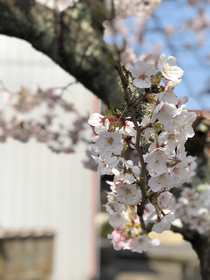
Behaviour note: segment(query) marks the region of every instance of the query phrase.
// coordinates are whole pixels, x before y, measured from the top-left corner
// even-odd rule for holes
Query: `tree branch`
[[[119,79],[113,65],[112,67],[113,60],[112,56],[102,38],[102,27],[98,18],[94,10],[87,5],[86,1],[81,1],[73,6],[60,13],[59,20],[59,29],[54,11],[45,6],[35,1],[21,0],[0,0],[0,34],[16,37],[28,41],[36,49],[49,57],[66,71],[72,75],[88,89],[98,96],[107,104],[112,103],[113,105],[118,104],[123,100],[123,95],[118,83]]]
[[[137,133],[135,146],[138,154],[141,165],[140,183],[139,184],[142,195],[142,199],[140,204],[137,205],[137,213],[139,217],[142,229],[146,229],[145,223],[143,217],[145,206],[146,199],[145,186],[145,180],[146,168],[143,157],[142,151],[140,145],[140,133],[141,131],[138,124],[136,117],[136,110],[133,104],[128,91],[128,81],[126,81],[124,76],[120,62],[121,61],[118,61],[117,70],[120,77],[124,93],[124,98],[127,104],[127,105],[131,112],[131,119],[133,122]]]

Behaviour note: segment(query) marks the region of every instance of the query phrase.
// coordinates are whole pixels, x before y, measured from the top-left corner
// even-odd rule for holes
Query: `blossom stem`
[[[140,132],[144,131],[145,129],[151,127],[152,125],[153,124],[149,123],[148,124],[141,128],[140,127]]]
[[[136,148],[142,168],[141,169],[140,180],[139,184],[142,195],[142,199],[141,204],[137,204],[137,213],[140,219],[140,221],[142,229],[146,229],[146,228],[143,217],[145,206],[146,199],[145,186],[145,180],[146,168],[143,157],[142,151],[140,145],[140,136],[141,130],[138,124],[136,117],[136,110],[130,98],[128,90],[128,83],[125,79],[120,62],[118,60],[118,63],[117,70],[120,77],[124,93],[124,98],[127,103],[127,106],[130,108],[131,112],[131,118],[134,124],[137,133],[136,140]]]

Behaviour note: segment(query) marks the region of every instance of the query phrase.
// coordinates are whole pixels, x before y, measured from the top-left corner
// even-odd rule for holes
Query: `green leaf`
[[[156,121],[153,125],[152,123],[152,128],[157,132],[159,132],[163,130],[163,125],[161,123],[157,122]]]

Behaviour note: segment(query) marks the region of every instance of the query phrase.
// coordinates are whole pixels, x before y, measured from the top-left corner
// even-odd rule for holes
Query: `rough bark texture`
[[[197,254],[200,261],[200,270],[201,276],[203,280],[210,280],[210,232],[208,232],[204,235],[200,235],[198,232],[190,230],[187,228],[180,229],[173,226],[172,225],[172,229],[174,232],[178,232],[182,234],[185,240],[190,242],[193,248]]]
[[[34,48],[48,56],[65,70],[72,75],[87,88],[99,97],[107,104],[111,103],[116,104],[122,101],[123,95],[118,82],[117,72],[111,64],[112,58],[110,53],[102,39],[102,28],[95,11],[87,3],[87,1],[81,1],[74,6],[67,9],[63,12],[59,14],[43,5],[32,0],[0,0],[0,34],[16,37],[28,41]]]
[[[201,275],[203,280],[210,280],[210,236],[203,236],[199,235],[191,241],[191,243],[199,258],[200,262],[200,269]]]
[[[206,232],[204,235],[200,235],[197,231],[191,230],[189,229],[187,225],[185,225],[181,228],[173,225],[172,224],[170,230],[174,232],[174,233],[178,233],[182,235],[184,240],[190,242],[192,246],[195,251],[200,262],[200,272],[202,279],[203,280],[210,280],[210,231]],[[150,232],[152,228],[153,224],[154,223],[150,223],[147,227],[147,230]]]

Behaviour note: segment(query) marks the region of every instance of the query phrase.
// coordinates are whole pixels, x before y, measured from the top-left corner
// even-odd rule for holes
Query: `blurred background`
[[[86,144],[78,144],[76,154],[56,154],[49,150],[45,145],[33,140],[25,144],[9,138],[6,143],[0,143],[0,168],[1,172],[0,197],[0,234],[1,238],[0,269],[0,279],[28,280],[51,279],[53,274],[53,279],[88,279],[97,273],[97,238],[94,223],[98,202],[98,180],[96,175],[84,168],[82,162],[85,158]],[[36,51],[27,43],[18,39],[0,36],[0,76],[5,85],[12,91],[19,89],[21,85],[31,88],[36,88],[38,83],[40,87],[45,88],[64,86],[74,79],[70,76],[43,54]],[[94,99],[93,95],[80,85],[70,87],[69,99],[73,100],[80,112],[89,113],[94,109],[98,112],[98,106]],[[62,122],[73,122],[75,116],[62,115]],[[91,129],[87,133],[91,140]],[[5,100],[2,95],[2,105]],[[33,114],[39,114],[40,109]]]
[[[85,152],[87,148],[87,141],[78,143],[74,154],[60,154],[54,153],[44,145],[32,139],[27,143],[21,143],[9,138],[6,142],[0,144],[0,194],[0,280],[112,280],[174,280],[200,280],[198,263],[197,257],[190,244],[184,241],[180,235],[168,231],[158,236],[152,236],[161,239],[161,246],[153,249],[144,254],[140,254],[123,251],[114,251],[111,242],[105,238],[112,230],[108,223],[108,216],[104,208],[100,206],[106,203],[106,193],[108,189],[105,176],[101,181],[95,172],[85,168],[82,162],[87,160]],[[113,41],[122,46],[125,36],[128,40],[127,47],[133,50],[131,58],[127,60],[129,67],[132,67],[132,59],[143,58],[147,61],[157,63],[158,54],[174,55],[178,61],[178,65],[184,69],[185,73],[183,81],[176,89],[176,94],[180,96],[187,95],[191,99],[186,108],[209,111],[209,75],[210,71],[209,52],[209,32],[210,22],[209,17],[210,7],[208,1],[181,1],[163,0],[150,17],[141,21],[137,18],[129,16],[123,19],[124,30],[116,36],[111,36],[109,32],[105,33],[104,38],[111,48]],[[28,42],[0,34],[0,79],[2,83],[1,110],[12,116],[13,111],[5,108],[6,97],[4,87],[11,92],[15,92],[22,86],[32,89],[39,87],[43,89],[54,88],[61,88],[76,80],[44,54],[35,50]],[[101,108],[101,102],[79,82],[70,86],[65,93],[65,98],[74,104],[78,111],[86,116],[93,112],[99,112]],[[76,119],[74,115],[57,112],[64,126],[72,124]],[[92,130],[87,127],[84,133],[88,140],[93,138]],[[37,116],[47,108],[38,108],[33,117]],[[29,117],[19,113],[20,119]],[[143,1],[145,6],[150,5],[150,1]],[[64,0],[62,5],[67,5]]]

